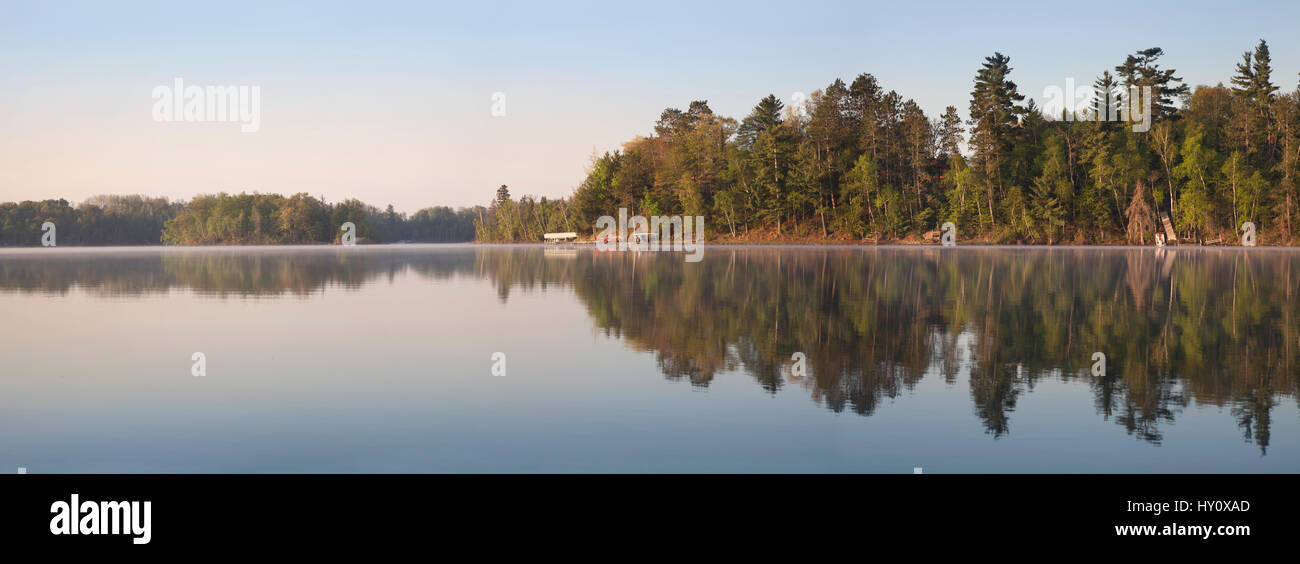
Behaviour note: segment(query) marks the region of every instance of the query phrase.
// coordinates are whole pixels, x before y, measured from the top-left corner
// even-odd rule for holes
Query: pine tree
[[[935,134],[938,152],[938,158],[945,161],[955,155],[959,154],[964,130],[958,111],[954,106],[947,106],[944,113],[936,123]]]
[[[849,115],[860,132],[859,141],[859,150],[869,154],[874,158],[881,158],[882,117],[884,102],[884,94],[875,77],[869,74],[862,74],[857,77],[849,87]]]
[[[1242,149],[1246,163],[1255,164],[1263,160],[1272,160],[1271,144],[1268,136],[1272,128],[1269,115],[1274,94],[1279,88],[1271,82],[1271,58],[1267,43],[1262,39],[1253,52],[1249,51],[1242,54],[1243,61],[1236,66],[1236,73],[1231,79],[1233,86],[1232,92],[1239,107],[1239,116],[1233,123],[1238,127],[1238,146]]]
[[[1120,91],[1118,83],[1109,71],[1104,71],[1093,83],[1094,94],[1092,112],[1094,121],[1107,122],[1116,118],[1123,102],[1124,94]]]
[[[761,133],[772,130],[783,122],[781,115],[784,105],[774,94],[770,94],[759,102],[742,122],[737,133],[738,139],[744,148],[753,144]]]
[[[794,132],[787,128],[781,116],[781,111],[784,106],[773,94],[761,100],[740,125],[738,132],[743,147],[747,152],[747,165],[757,193],[761,199],[758,211],[766,222],[775,222],[778,234],[782,233],[782,224],[788,216],[788,201],[789,173],[796,147]]]
[[[1152,100],[1145,102],[1151,104],[1152,119],[1156,120],[1171,116],[1176,112],[1174,102],[1176,98],[1186,95],[1189,91],[1189,87],[1182,83],[1182,79],[1176,76],[1174,69],[1160,69],[1156,62],[1164,53],[1160,47],[1152,47],[1128,56],[1124,64],[1114,67],[1120,77],[1124,79],[1123,84],[1126,88],[1138,87],[1140,92],[1142,87],[1150,87]]]
[[[982,174],[986,187],[987,205],[992,225],[996,226],[996,217],[993,203],[1003,191],[1011,165],[1008,161],[1012,148],[1018,140],[1018,126],[1025,109],[1017,104],[1025,99],[1018,91],[1017,86],[1007,77],[1012,70],[1009,64],[1010,58],[999,53],[987,58],[976,76],[974,89],[971,94],[970,113],[972,126],[971,143],[974,154],[974,167]]]

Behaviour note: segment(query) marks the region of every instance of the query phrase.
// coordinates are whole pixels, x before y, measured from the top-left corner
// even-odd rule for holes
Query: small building
[[[544,234],[544,240],[548,243],[564,243],[576,241],[578,237],[577,233],[573,232],[559,232],[555,233],[548,233]]]

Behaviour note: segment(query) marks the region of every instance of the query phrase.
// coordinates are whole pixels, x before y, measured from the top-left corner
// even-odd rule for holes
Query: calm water
[[[1300,472],[1300,252],[1286,250],[922,248],[708,248],[698,264],[671,253],[611,253],[532,247],[398,245],[385,247],[26,249],[0,251],[0,468],[38,473],[159,472],[714,472],[1018,472]],[[206,377],[190,376],[195,352],[206,355]],[[505,376],[492,376],[494,353],[505,354]],[[1098,351],[1106,356],[1105,374],[1091,374]],[[795,352],[804,358],[805,374],[794,371]]]

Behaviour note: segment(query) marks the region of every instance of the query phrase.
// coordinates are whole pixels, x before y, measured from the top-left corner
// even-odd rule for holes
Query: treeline
[[[277,194],[221,194],[196,196],[178,215],[166,224],[162,237],[163,243],[187,245],[226,244],[297,244],[338,242],[343,234],[341,227],[345,222],[355,223],[358,242],[377,243],[407,241],[430,242],[458,242],[471,240],[474,235],[474,218],[479,208],[463,208],[455,211],[446,207],[425,208],[409,216],[395,211],[390,204],[384,211],[353,198],[332,204],[302,192],[287,197]]]
[[[39,201],[7,202],[0,203],[0,246],[40,245],[43,234],[42,225],[46,222],[55,223],[56,243],[70,245],[124,245],[159,244],[165,223],[178,214],[183,205],[179,203],[169,202],[167,198],[152,198],[136,195],[102,195],[91,197],[74,208],[64,199]]]
[[[410,215],[396,212],[390,204],[384,211],[353,198],[332,204],[302,192],[288,197],[277,194],[221,194],[196,196],[188,203],[170,202],[166,199],[137,196],[94,196],[74,208],[65,200],[26,201],[19,203],[0,203],[0,246],[40,245],[45,221],[55,223],[58,245],[133,245],[166,244],[182,245],[301,244],[338,242],[343,222],[355,223],[359,242],[462,242],[474,239],[475,217],[485,211],[482,207],[455,209],[447,207],[428,207]]]
[[[517,200],[511,198],[507,185],[501,185],[483,217],[475,220],[475,240],[490,242],[528,242],[542,241],[544,233],[570,231],[587,224],[580,218],[570,215],[571,199],[557,199],[537,198],[526,195]]]
[[[1160,67],[1161,48],[1140,50],[1095,80],[1093,106],[1078,114],[1053,111],[1050,115],[1026,98],[1011,79],[1010,59],[999,53],[987,58],[975,77],[965,121],[951,105],[938,117],[928,116],[914,101],[884,87],[869,73],[846,83],[839,79],[812,94],[802,108],[789,108],[770,94],[740,121],[715,114],[704,100],[663,111],[652,135],[631,140],[620,149],[595,158],[584,181],[568,200],[513,200],[500,192],[477,229],[480,240],[539,240],[541,231],[590,231],[595,219],[623,207],[639,215],[705,215],[710,231],[742,238],[793,237],[890,240],[920,235],[952,220],[963,239],[1033,243],[1151,243],[1162,215],[1168,215],[1181,239],[1193,241],[1235,240],[1244,221],[1256,224],[1261,243],[1290,243],[1300,221],[1298,186],[1300,151],[1300,92],[1285,94],[1274,80],[1268,45],[1262,40],[1239,64],[1229,86],[1198,86],[1193,92],[1173,70]],[[1130,87],[1151,89],[1149,100],[1128,100]],[[1135,133],[1133,125],[1149,109],[1149,131]],[[1099,121],[1132,109],[1130,121]]]

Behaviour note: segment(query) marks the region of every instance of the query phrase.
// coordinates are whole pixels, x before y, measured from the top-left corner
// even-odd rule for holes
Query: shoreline
[[[1103,244],[1089,243],[1043,244],[1003,243],[988,241],[965,241],[956,243],[955,248],[1038,249],[1152,249],[1252,250],[1256,249],[1287,250],[1300,250],[1300,245],[1288,244],[1276,245],[1258,244],[1253,247],[1238,245],[1202,245],[1192,244],[1159,246],[1116,243]],[[940,249],[949,248],[938,243],[901,240],[874,242],[787,240],[711,240],[697,243],[700,247],[811,248],[931,248]],[[0,246],[0,253],[8,251],[33,251],[45,249],[75,249],[79,250],[100,249],[172,249],[176,250],[197,249],[272,249],[280,248],[311,249],[347,248],[338,244],[306,244],[169,245],[59,245],[54,247],[30,246]],[[375,243],[355,245],[360,248],[396,248],[414,246],[511,246],[569,249],[594,247],[594,241],[587,240],[565,243],[550,243],[530,241],[475,241],[453,242]]]

